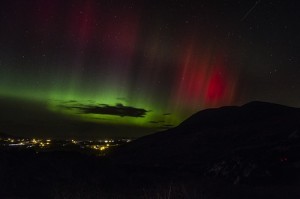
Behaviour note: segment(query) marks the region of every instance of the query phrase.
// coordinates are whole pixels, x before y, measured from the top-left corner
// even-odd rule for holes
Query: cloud
[[[164,123],[166,121],[149,121],[149,123],[155,124]]]
[[[167,125],[163,125],[158,128],[165,129],[169,129],[174,127],[174,125],[168,124]]]
[[[149,123],[156,124],[161,123],[158,121],[149,121]]]
[[[70,100],[65,103],[77,103],[79,101],[75,100]]]
[[[86,114],[92,114],[111,115],[125,117],[125,116],[132,117],[144,117],[147,113],[148,111],[144,109],[140,108],[137,108],[129,106],[124,106],[123,104],[119,103],[114,106],[106,105],[108,104],[92,105],[85,105],[81,104],[69,106],[67,105],[63,105],[64,108],[69,109],[76,109],[80,111],[81,113]]]
[[[93,101],[86,101],[82,103],[75,100],[51,100],[51,103],[55,104],[58,111],[49,110],[48,103],[40,101],[35,101],[24,99],[5,97],[0,96],[0,132],[23,137],[38,137],[45,138],[68,139],[74,138],[83,139],[97,139],[107,137],[137,137],[153,133],[156,129],[151,127],[128,124],[108,123],[107,120],[114,120],[114,118],[106,118],[105,115],[97,115],[97,117],[91,117],[91,120],[87,121],[77,117],[73,117],[68,114],[64,114],[64,111],[69,111],[75,114],[84,114],[82,109],[94,106],[100,106]],[[123,106],[124,112],[127,111],[125,115],[131,114],[134,115],[132,110],[128,110],[128,107]],[[149,114],[146,110],[142,109],[140,111],[145,114]],[[139,111],[136,107],[135,113]],[[104,107],[105,110],[105,106],[101,105],[100,107]],[[104,122],[98,122],[102,120]]]

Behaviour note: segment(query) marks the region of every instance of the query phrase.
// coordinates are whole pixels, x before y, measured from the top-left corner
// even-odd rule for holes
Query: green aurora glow
[[[55,0],[51,1],[32,1],[7,1],[0,6],[1,19],[0,42],[0,98],[1,102],[0,131],[10,131],[19,135],[82,137],[90,135],[94,137],[122,135],[140,136],[175,126],[194,113],[207,108],[241,104],[253,100],[262,100],[295,106],[299,106],[300,96],[298,53],[295,47],[298,43],[298,34],[289,27],[296,27],[298,23],[292,11],[283,16],[270,12],[271,17],[265,15],[268,8],[266,3],[261,2],[254,11],[241,21],[241,18],[252,5],[251,3],[217,3],[213,1],[177,2],[156,4],[143,2],[131,4],[127,2],[86,0],[68,2]],[[274,7],[282,9],[293,9],[297,7],[278,1]]]

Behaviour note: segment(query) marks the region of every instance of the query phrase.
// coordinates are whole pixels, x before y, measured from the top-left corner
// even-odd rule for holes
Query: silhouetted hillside
[[[175,128],[144,137],[129,143],[101,157],[74,151],[37,151],[31,148],[11,148],[7,146],[0,147],[0,198],[198,198],[264,199],[269,198],[275,199],[300,198],[300,109],[262,102],[253,102],[240,107],[224,107],[200,111],[192,116]],[[8,136],[1,133],[3,137]]]
[[[273,183],[277,180],[295,178],[295,173],[299,172],[300,160],[300,109],[274,104],[263,102],[252,102],[239,107],[224,107],[200,111],[181,123],[178,127],[141,138],[119,149],[112,154],[112,160],[119,163],[130,165],[142,165],[152,167],[163,167],[172,169],[189,170],[196,171],[209,176],[216,176],[228,179],[235,184],[241,181],[248,183],[253,183],[269,181]]]

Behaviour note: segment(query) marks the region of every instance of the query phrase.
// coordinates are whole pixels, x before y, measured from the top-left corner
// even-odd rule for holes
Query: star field
[[[105,1],[87,0],[67,1],[51,0],[40,1],[36,0],[16,1],[1,1],[0,12],[0,94],[2,101],[2,106],[11,107],[2,109],[0,131],[9,131],[19,134],[43,136],[90,136],[94,137],[123,135],[138,136],[175,126],[195,112],[208,108],[229,105],[238,105],[254,100],[261,100],[299,107],[300,103],[299,30],[297,1],[264,0],[258,1],[179,1]],[[56,120],[66,123],[68,127],[58,126]],[[26,120],[26,114],[31,114],[33,118]],[[27,104],[30,109],[23,108]]]

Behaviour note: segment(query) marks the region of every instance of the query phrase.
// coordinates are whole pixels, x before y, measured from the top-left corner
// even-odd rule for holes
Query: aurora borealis
[[[277,0],[253,1],[176,1],[133,1],[69,0],[65,1],[53,0],[38,0],[16,1],[1,1],[0,60],[1,130],[23,135],[68,137],[139,136],[177,125],[192,114],[206,108],[242,104],[252,100],[262,100],[300,107],[299,55],[298,57],[299,44],[296,1],[285,2]]]

